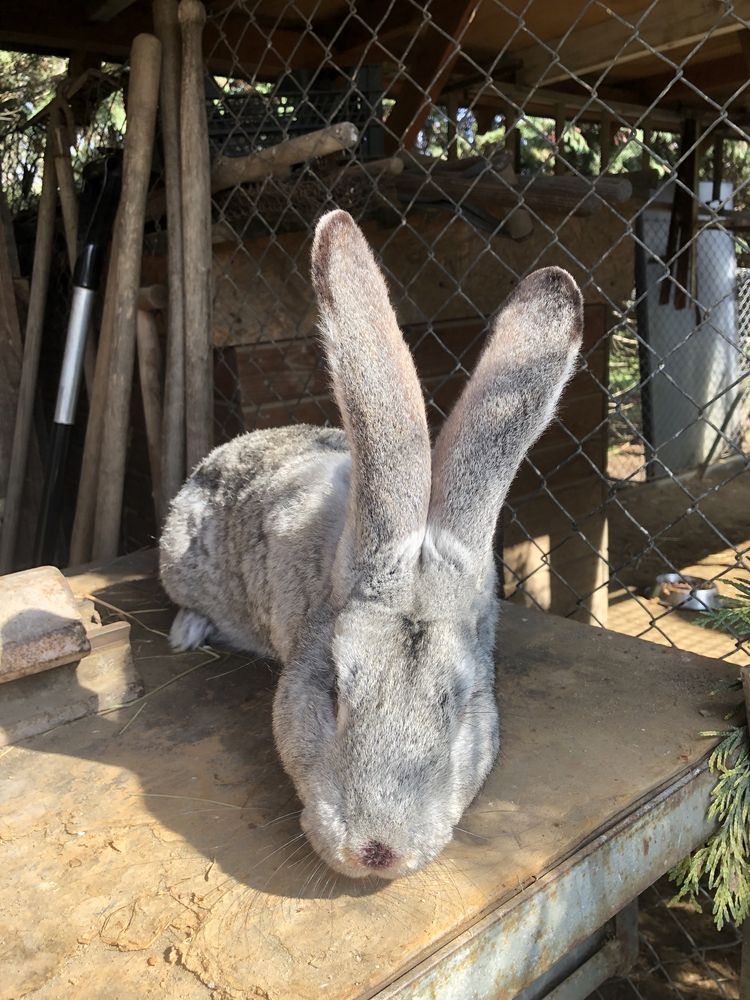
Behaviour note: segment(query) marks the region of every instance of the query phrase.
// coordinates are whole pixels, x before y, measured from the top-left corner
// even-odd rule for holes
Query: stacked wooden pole
[[[4,507],[2,533],[0,540],[0,573],[10,572],[13,567],[32,428],[32,420],[52,256],[57,188],[55,178],[54,149],[52,139],[53,119],[50,119],[46,143],[41,197],[39,204],[29,303],[26,323],[22,364],[10,465]]]
[[[69,559],[70,565],[113,559],[119,548],[134,366],[137,353],[157,520],[160,524],[184,477],[211,449],[213,432],[211,193],[272,174],[286,173],[292,165],[349,148],[359,140],[356,128],[344,122],[234,161],[219,157],[211,169],[207,131],[202,38],[206,12],[199,0],[153,0],[155,34],[138,35],[131,50],[121,197],[113,232],[95,363],[90,353],[88,379],[89,411]],[[59,184],[69,258],[74,257],[77,213],[68,142],[57,126],[59,97],[49,113],[50,122],[25,351],[1,552],[4,570],[11,568],[35,390],[54,223],[56,191]],[[145,220],[166,212],[168,251],[167,288],[151,299],[140,286]],[[160,102],[165,181],[163,191],[148,199],[157,108]],[[153,313],[167,307],[167,339],[163,378],[158,326]],[[390,160],[378,169],[398,174],[404,164]]]
[[[70,555],[71,563],[110,559],[117,554],[121,522],[132,382],[136,347],[157,519],[161,522],[188,469],[202,458],[211,448],[213,392],[210,307],[211,296],[210,175],[202,53],[203,5],[193,0],[153,0],[155,36],[141,35],[133,42],[122,192],[110,261],[97,362]],[[141,254],[157,105],[160,100],[165,174],[165,200],[168,234],[167,301],[147,301],[140,286]],[[161,354],[153,311],[167,306],[167,341],[163,392],[161,385]]]
[[[167,345],[166,350],[163,415],[161,424],[163,439],[161,451],[160,484],[158,491],[161,520],[166,514],[168,505],[179,489],[185,476],[185,409],[184,400],[185,366],[184,285],[183,280],[180,139],[181,46],[176,0],[154,0],[153,8],[155,32],[162,45],[162,69],[160,91],[160,116],[165,179],[168,259],[167,274],[168,282]]]
[[[162,479],[163,457],[162,440],[163,426],[162,360],[156,316],[156,311],[163,311],[167,306],[167,290],[162,286],[142,287],[139,292],[136,328],[139,381],[145,424],[154,506],[157,524],[161,518],[164,505],[162,497]]]
[[[72,277],[76,263],[79,215],[73,168],[70,149],[70,135],[67,123],[55,126],[53,132],[55,165],[69,268]],[[93,338],[89,336],[86,341],[84,360],[84,374],[87,392],[90,399],[93,391],[93,382],[95,367],[95,351]]]
[[[122,191],[113,264],[116,273],[112,332],[106,400],[102,431],[92,549],[94,560],[107,560],[117,555],[120,530],[136,334],[137,297],[140,279],[146,197],[151,167],[161,60],[161,45],[155,36],[143,34],[136,37],[131,50],[130,75],[127,104],[128,120],[124,153]]]
[[[211,340],[212,256],[211,231],[211,175],[206,116],[202,44],[205,10],[200,0],[180,0],[179,19],[182,31],[181,152],[182,178],[182,216],[184,285],[185,359],[186,460],[188,472],[209,452],[213,438],[213,378]]]
[[[16,289],[20,280],[20,270],[11,220],[2,191],[0,191],[0,498],[5,502],[11,463],[14,429],[22,367],[23,345]],[[35,524],[40,491],[39,460],[35,436],[31,433],[26,468],[26,489],[19,520],[20,543],[15,548],[15,554],[24,564],[31,552],[31,533]]]

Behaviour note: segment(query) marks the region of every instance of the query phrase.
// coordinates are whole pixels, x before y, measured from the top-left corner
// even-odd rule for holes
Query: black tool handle
[[[55,558],[59,524],[59,517],[63,504],[64,480],[71,428],[71,424],[53,423],[49,444],[49,451],[35,544],[34,558],[37,566],[53,562]]]
[[[37,565],[55,561],[63,499],[65,470],[71,428],[74,423],[86,341],[101,276],[104,256],[119,197],[121,172],[120,157],[116,156],[96,165],[96,175],[87,179],[81,200],[90,199],[89,218],[73,273],[73,293],[60,378],[35,545],[35,560]]]

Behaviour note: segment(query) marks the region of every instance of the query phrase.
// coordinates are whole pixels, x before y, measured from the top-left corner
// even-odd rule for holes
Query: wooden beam
[[[501,111],[510,103],[513,107],[511,113],[517,115],[516,108],[520,108],[525,114],[555,117],[556,110],[561,104],[566,107],[569,117],[579,121],[600,122],[602,113],[610,112],[623,122],[631,124],[642,121],[647,114],[650,128],[680,130],[683,118],[674,111],[659,108],[649,109],[647,105],[612,99],[601,95],[577,94],[552,89],[523,86],[498,82],[470,91],[469,96],[472,103],[478,106],[494,107]]]
[[[750,19],[750,0],[736,0],[733,13],[724,12],[721,5],[700,0],[660,0],[640,19],[630,14],[632,20],[611,14],[601,23],[587,27],[575,28],[561,38],[545,40],[544,45],[537,44],[512,54],[522,59],[523,66],[517,81],[527,85],[553,85],[576,76],[580,77],[600,71],[615,64],[619,66],[659,52],[664,53],[703,41],[708,33],[713,38],[745,29],[742,19]]]
[[[554,171],[555,175],[563,175],[566,171],[563,144],[564,136],[566,125],[566,109],[564,104],[560,103],[555,110],[555,141],[554,164]]]
[[[347,17],[342,26],[340,13],[315,24],[315,34],[324,40],[330,46],[333,61],[340,66],[360,62],[397,62],[406,47],[408,38],[416,33],[421,22],[421,13],[417,7],[411,5],[395,4],[390,0],[356,0],[354,7],[357,17]]]
[[[750,29],[744,28],[739,33],[738,38],[740,49],[740,54],[743,60],[746,73],[750,73]]]
[[[84,49],[92,56],[121,61],[128,56],[132,39],[139,33],[151,31],[150,4],[130,6],[110,21],[98,23],[84,21],[71,16],[64,4],[52,4],[31,0],[24,4],[18,0],[4,10],[0,30],[0,47],[21,50],[67,55],[71,50]],[[246,14],[233,13],[226,16],[219,25],[213,21],[209,22],[204,33],[204,48],[210,68],[219,73],[251,74],[261,72],[274,76],[290,68],[317,67],[325,60],[325,43],[310,33],[283,28],[270,32],[253,23]]]
[[[472,21],[480,0],[434,0],[424,6],[427,16],[423,21],[412,44],[404,55],[405,69],[394,107],[386,123],[386,152],[394,152],[400,145],[407,149],[412,145],[432,106],[438,99],[448,76],[461,50],[461,43],[465,30]]]
[[[92,0],[86,5],[87,19],[93,22],[106,22],[110,21],[116,17],[132,4],[135,0]]]
[[[661,94],[659,104],[674,103],[683,107],[692,103],[705,107],[705,103],[696,90],[709,94],[722,93],[736,89],[747,80],[750,64],[741,52],[718,59],[712,59],[685,66],[681,78],[675,79],[675,72],[667,72],[644,76],[635,81],[639,96],[648,103]],[[744,90],[737,100],[748,101],[748,95]],[[739,38],[750,34],[747,29],[739,34]]]

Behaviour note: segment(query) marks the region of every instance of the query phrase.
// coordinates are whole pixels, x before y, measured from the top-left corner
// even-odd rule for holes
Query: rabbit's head
[[[488,343],[473,376],[442,429],[431,455],[424,404],[414,365],[391,308],[385,283],[362,233],[347,213],[335,210],[318,222],[313,249],[313,278],[320,307],[325,350],[351,454],[345,522],[336,553],[329,601],[311,617],[305,640],[283,672],[274,704],[274,732],[284,766],[294,781],[303,804],[302,825],[313,847],[331,867],[350,876],[378,875],[388,879],[416,871],[438,855],[492,767],[500,742],[494,688],[495,583],[493,538],[496,519],[517,467],[550,418],[576,360],[582,325],[581,296],[571,276],[556,267],[538,271],[521,282],[495,320]]]

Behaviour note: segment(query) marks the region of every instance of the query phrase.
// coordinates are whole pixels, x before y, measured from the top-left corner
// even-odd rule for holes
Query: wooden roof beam
[[[684,115],[658,107],[650,110],[648,106],[607,97],[575,94],[553,89],[500,83],[496,85],[469,89],[471,105],[486,106],[521,108],[524,114],[554,118],[557,108],[562,107],[584,120],[600,121],[602,113],[612,112],[620,122],[632,125],[638,121],[640,127],[680,130]]]
[[[330,47],[333,60],[340,66],[360,61],[367,62],[397,61],[406,46],[405,38],[417,32],[421,19],[421,11],[411,4],[395,4],[390,0],[357,0],[351,12],[346,17],[342,26],[340,14],[315,25],[315,31]]]
[[[126,8],[110,22],[75,22],[68,16],[64,5],[43,5],[37,0],[30,0],[25,6],[15,6],[12,18],[7,18],[0,26],[0,47],[67,55],[71,50],[84,49],[93,55],[114,61],[125,59],[129,53],[131,39],[141,32],[154,30],[149,11],[136,5]],[[229,14],[218,23],[209,19],[204,32],[204,50],[210,69],[215,72],[249,75],[259,71],[273,77],[289,68],[318,66],[325,58],[325,44],[309,33],[281,28],[271,31],[264,30],[241,14]]]
[[[407,148],[412,145],[430,110],[437,100],[461,50],[461,40],[467,27],[473,19],[480,0],[432,0],[425,8],[426,17],[419,28],[413,42],[404,55],[405,72],[396,96],[396,102],[386,123],[386,145],[390,153],[400,144]]]
[[[750,0],[735,0],[733,12],[727,11],[722,4],[700,0],[659,0],[641,20],[631,15],[632,21],[610,14],[606,20],[596,25],[573,29],[564,37],[545,41],[513,53],[513,57],[522,58],[523,66],[516,80],[528,86],[543,85],[549,87],[572,78],[600,72],[610,66],[632,62],[656,52],[666,53],[678,48],[698,43],[709,35],[713,38],[746,29],[743,20],[750,20]]]
[[[636,125],[640,128],[680,132],[686,114],[685,109],[670,108],[658,105],[653,108],[649,105],[625,101],[603,94],[596,97],[540,87],[527,87],[511,84],[500,83],[481,87],[468,88],[468,103],[473,107],[492,107],[502,114],[510,105],[513,109],[521,108],[526,115],[554,118],[560,106],[580,121],[599,122],[603,113],[611,112],[615,117],[615,125],[623,127]],[[735,114],[732,119],[736,124],[744,126],[746,119]],[[697,116],[710,121],[711,111]]]
[[[647,101],[663,93],[660,101],[686,106],[690,104],[704,104],[696,90],[704,92],[710,96],[714,92],[723,92],[739,89],[740,85],[746,82],[750,73],[750,67],[742,52],[719,59],[708,60],[686,68],[681,76],[676,79],[674,73],[660,73],[642,77],[637,80],[637,94]],[[739,102],[749,102],[750,92],[746,88],[738,98]],[[739,34],[745,33],[750,37],[750,30]],[[718,103],[723,103],[719,98],[715,97]]]
[[[86,13],[89,20],[95,22],[109,22],[133,4],[134,0],[91,0],[86,5]]]

